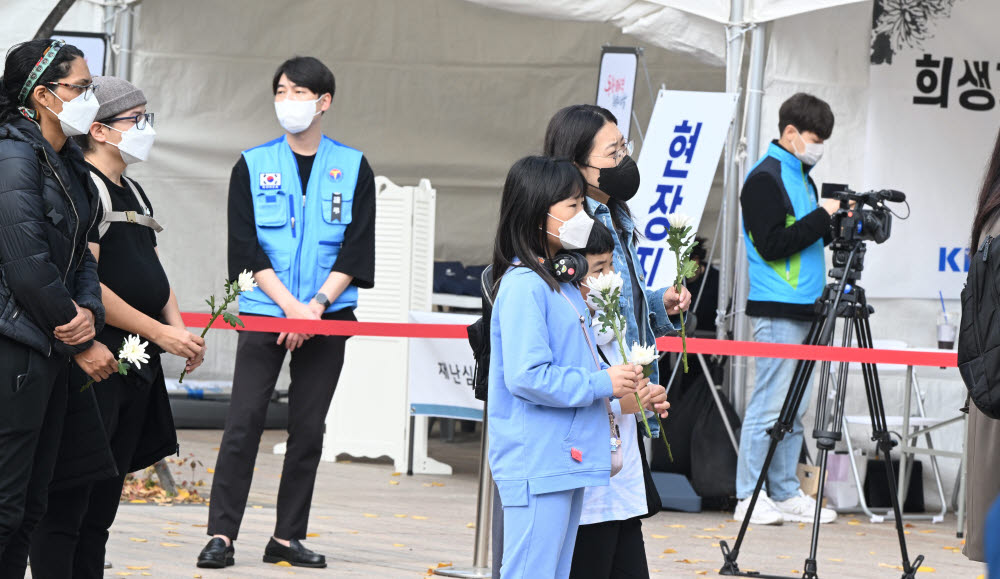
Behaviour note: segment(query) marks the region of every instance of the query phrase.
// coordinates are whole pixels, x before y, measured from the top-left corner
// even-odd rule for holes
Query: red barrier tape
[[[797,345],[689,338],[686,345],[689,354],[778,358],[837,362],[852,362],[934,367],[957,367],[957,354],[946,351],[934,351],[928,352]],[[291,332],[321,335],[453,339],[467,339],[466,326],[451,324],[426,324],[299,320],[254,316],[241,316],[247,331],[280,333]],[[183,313],[183,319],[186,325],[193,328],[205,328],[210,318],[209,314]],[[658,338],[657,345],[658,351],[681,352],[681,338]],[[213,329],[233,329],[219,317],[213,324]]]

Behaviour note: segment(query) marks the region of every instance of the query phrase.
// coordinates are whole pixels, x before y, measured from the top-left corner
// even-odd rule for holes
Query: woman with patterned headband
[[[81,51],[60,41],[38,40],[24,43],[8,51],[0,85],[0,578],[24,576],[31,532],[45,512],[48,486],[54,469],[63,423],[71,413],[75,419],[91,419],[100,427],[92,391],[81,393],[80,386],[68,383],[70,356],[95,382],[107,378],[118,367],[114,355],[93,337],[105,322],[96,263],[86,244],[99,211],[80,149],[67,138],[88,131],[99,106],[93,94],[92,79]],[[95,456],[110,459],[105,440],[93,441]],[[113,474],[113,463],[95,460],[94,467],[108,465]]]

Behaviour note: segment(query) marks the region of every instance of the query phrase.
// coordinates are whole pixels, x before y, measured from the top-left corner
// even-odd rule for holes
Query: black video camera
[[[884,190],[859,193],[852,191],[845,185],[828,183],[823,185],[821,196],[825,198],[836,199],[842,203],[840,209],[831,216],[833,236],[835,241],[873,241],[878,244],[885,242],[891,234],[892,212],[885,206],[885,202],[905,202],[905,193],[893,190]],[[851,209],[850,201],[855,202],[855,206]],[[866,204],[871,209],[866,209]]]

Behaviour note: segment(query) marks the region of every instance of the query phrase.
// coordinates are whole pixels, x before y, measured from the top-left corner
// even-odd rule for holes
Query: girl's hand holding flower
[[[641,367],[629,364],[611,367],[607,371],[611,378],[614,396],[617,398],[622,398],[636,392],[638,383],[642,376],[642,372]]]

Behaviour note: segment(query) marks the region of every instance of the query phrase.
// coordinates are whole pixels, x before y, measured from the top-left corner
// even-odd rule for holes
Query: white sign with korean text
[[[473,376],[475,364],[471,347],[466,339],[432,339],[414,338],[409,340],[409,398],[410,414],[482,421],[484,404],[473,396]],[[410,323],[471,325],[479,316],[461,314],[411,311]]]
[[[737,94],[660,90],[638,161],[641,183],[638,193],[628,204],[641,231],[638,252],[648,288],[660,288],[671,284],[676,274],[675,259],[667,244],[668,214],[681,213],[691,216],[694,232],[698,229],[728,131],[736,110]]]
[[[618,122],[618,126],[625,139],[629,139],[638,58],[635,48],[605,47],[602,53],[596,104],[609,110],[614,114]]]
[[[908,220],[893,220],[891,238],[882,245],[869,244],[861,281],[869,296],[899,298],[938,298],[939,290],[945,299],[957,299],[967,276],[969,236],[978,193],[1000,124],[1000,69],[1000,37],[996,33],[996,22],[1000,20],[1000,4],[994,0],[965,0],[931,7],[911,14],[912,22],[899,21],[907,13],[886,0],[875,0],[874,5],[865,171],[865,181],[852,189],[895,189],[906,193],[910,211],[901,204],[887,204]]]

